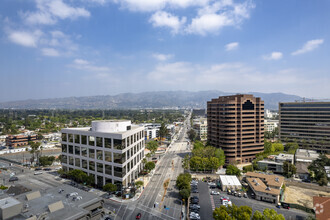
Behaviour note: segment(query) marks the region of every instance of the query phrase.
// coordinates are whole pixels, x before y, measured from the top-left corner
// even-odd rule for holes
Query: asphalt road
[[[173,143],[166,153],[157,164],[153,176],[138,200],[126,203],[122,203],[120,204],[107,199],[104,206],[110,210],[115,210],[117,214],[115,220],[125,220],[134,219],[138,213],[142,213],[142,219],[148,219],[152,220],[159,219],[174,219],[176,220],[181,218],[181,209],[182,207],[178,190],[175,187],[175,182],[178,175],[183,172],[182,164],[182,160],[187,151],[186,127],[183,127],[178,136],[178,140]],[[166,180],[169,180],[169,184],[167,192],[165,194],[163,185]]]

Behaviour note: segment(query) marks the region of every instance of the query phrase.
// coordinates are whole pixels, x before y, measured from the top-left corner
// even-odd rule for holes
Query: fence
[[[296,186],[302,188],[315,190],[320,191],[326,192],[330,193],[330,187],[325,186],[321,186],[311,183],[306,183],[300,182],[289,180],[285,180],[286,187],[287,186]]]

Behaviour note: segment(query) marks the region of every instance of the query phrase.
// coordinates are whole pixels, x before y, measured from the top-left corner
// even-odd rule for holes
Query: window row
[[[118,149],[119,150],[125,149],[126,147],[131,145],[137,142],[142,139],[144,139],[143,132],[144,131],[141,131],[121,140],[119,139],[106,138],[83,135],[73,134],[62,133],[62,141],[72,143],[86,145],[101,147]]]
[[[138,143],[138,144],[127,150],[126,152],[122,153],[117,153],[100,150],[91,149],[86,147],[82,147],[70,145],[62,144],[62,152],[79,156],[86,157],[99,160],[121,164],[125,163],[126,160],[128,160],[138,152],[142,149],[142,143]]]
[[[126,173],[130,172],[133,167],[144,157],[143,153],[142,152],[139,154],[122,168],[121,167],[113,166],[113,172],[112,169],[112,165],[109,165],[83,159],[77,158],[75,158],[71,156],[62,155],[62,163],[81,168],[91,171],[93,171],[104,174],[111,175],[118,177],[123,177],[127,174]]]

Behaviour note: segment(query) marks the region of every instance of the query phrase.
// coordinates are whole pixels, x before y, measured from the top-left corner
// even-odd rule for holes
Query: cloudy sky
[[[195,91],[216,89],[227,92],[281,92],[316,98],[330,98],[330,1],[323,0],[145,0],[1,0],[0,15],[0,101],[76,96],[103,95],[112,95],[124,92],[183,90]]]

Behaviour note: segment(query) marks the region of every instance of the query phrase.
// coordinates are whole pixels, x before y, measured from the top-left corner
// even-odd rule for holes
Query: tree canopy
[[[103,186],[103,190],[107,192],[113,192],[117,191],[117,185],[110,183],[108,183]]]
[[[152,154],[156,153],[154,152],[157,151],[158,146],[158,142],[153,140],[149,142],[148,142],[146,146],[146,147]]]
[[[241,174],[241,172],[236,166],[232,165],[228,165],[226,169],[226,175],[233,175],[240,176]]]

